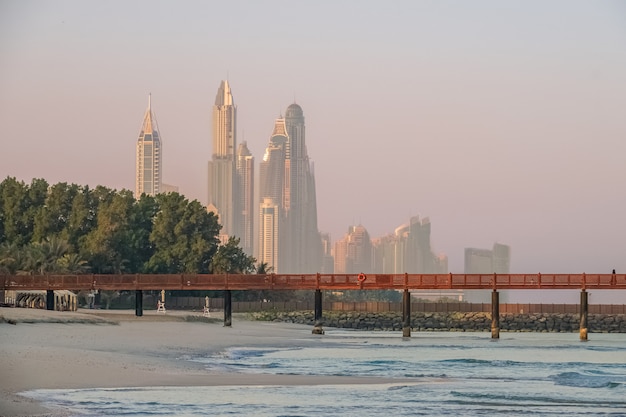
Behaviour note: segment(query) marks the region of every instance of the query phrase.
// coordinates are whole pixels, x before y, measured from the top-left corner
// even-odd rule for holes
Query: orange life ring
[[[364,273],[360,273],[358,276],[358,282],[364,282],[366,279],[366,275]]]

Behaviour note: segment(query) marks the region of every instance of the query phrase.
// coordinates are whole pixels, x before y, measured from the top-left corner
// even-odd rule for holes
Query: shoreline
[[[216,322],[185,321],[185,316],[194,315],[203,316],[200,312],[170,312],[164,314],[148,311],[141,317],[135,317],[134,311],[98,310],[80,310],[76,312],[62,312],[16,308],[0,308],[0,355],[2,359],[0,385],[0,416],[68,416],[64,410],[51,410],[34,400],[19,393],[41,389],[118,388],[127,387],[192,386],[365,384],[403,382],[392,378],[250,374],[229,374],[207,371],[202,363],[190,361],[189,358],[211,354],[232,347],[282,347],[314,345],[322,340],[323,336],[313,335],[308,325],[251,321],[236,316],[232,328],[223,327],[221,313],[210,313]]]

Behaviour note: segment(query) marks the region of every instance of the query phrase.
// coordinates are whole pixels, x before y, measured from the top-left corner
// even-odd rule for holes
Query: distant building
[[[236,135],[236,108],[228,81],[222,81],[218,90],[213,108],[212,127],[212,133],[213,149],[212,158],[208,165],[208,204],[216,207],[220,213],[220,223],[223,227],[222,232],[227,235],[232,235],[234,231],[234,203],[237,185],[235,179],[236,171],[235,167]]]
[[[207,212],[209,213],[213,213],[218,219],[218,223],[219,221],[220,215],[219,211],[213,204],[209,204],[207,207]],[[227,244],[229,237],[227,234],[223,233],[223,230],[220,230],[220,234],[219,232],[218,237],[220,244],[225,245]]]
[[[495,243],[491,249],[466,248],[465,253],[464,274],[488,274],[493,273],[510,274],[510,247],[506,245]]]
[[[321,237],[317,227],[317,215],[314,170],[306,151],[304,118],[302,108],[294,103],[287,108],[285,116],[277,118],[260,167],[259,199],[262,205],[268,197],[278,206],[279,226],[278,265],[274,267],[282,273],[311,273],[318,272],[322,266],[322,246]]]
[[[368,231],[361,225],[350,227],[348,233],[339,241],[335,245],[335,256],[334,273],[343,274],[367,273],[372,271],[372,244]]]
[[[254,226],[254,209],[255,205],[254,196],[254,158],[251,154],[245,141],[238,146],[236,164],[236,175],[237,193],[235,194],[234,209],[234,229],[233,234],[240,239],[240,246],[247,255],[252,256],[254,253],[254,238],[253,234]]]
[[[464,274],[482,274],[493,273],[493,254],[492,250],[487,249],[469,248],[465,248],[464,265]]]
[[[279,222],[279,206],[270,198],[266,198],[260,207],[259,224],[258,262],[267,264],[268,269],[272,267],[272,272],[277,273],[282,272],[278,270],[279,242],[280,225]]]
[[[164,193],[173,193],[171,192],[179,193],[179,187],[174,185],[163,183],[161,185],[161,192]]]
[[[332,245],[330,234],[325,233],[321,234],[322,250],[322,264],[321,268],[320,273],[326,274],[330,274],[334,273],[334,261]]]
[[[157,122],[151,108],[151,95],[149,95],[148,107],[145,113],[144,119],[137,142],[136,153],[136,174],[135,197],[138,198],[143,194],[153,196],[161,192],[162,180],[162,165],[161,140]]]
[[[510,274],[510,247],[499,243],[495,243],[492,249],[466,248],[465,251],[464,274],[491,274],[495,273],[506,274]],[[464,292],[466,301],[477,303],[487,303],[491,302],[491,296],[490,291],[484,290],[469,290]],[[508,291],[501,291],[500,302],[503,303],[508,301]]]
[[[373,240],[374,271],[378,273],[397,274],[406,273],[417,274],[448,273],[447,256],[433,254],[430,242],[431,226],[428,218],[421,219],[417,216],[412,216],[408,223],[397,227],[393,233]]]

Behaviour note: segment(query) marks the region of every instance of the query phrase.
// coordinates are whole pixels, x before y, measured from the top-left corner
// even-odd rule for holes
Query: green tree
[[[155,273],[207,273],[209,269],[209,264],[219,245],[218,235],[221,228],[215,215],[209,212],[196,200],[190,202],[184,197],[178,193],[158,194],[155,198],[158,209],[153,225],[149,240],[155,250],[146,266],[146,272]]]
[[[259,274],[263,275],[268,274],[273,272],[273,267],[268,265],[268,263],[264,262],[259,262],[256,267],[256,273]]]
[[[48,237],[57,236],[67,239],[67,232],[63,237],[63,232],[68,228],[72,210],[73,201],[75,197],[80,191],[79,186],[74,184],[70,185],[66,183],[59,183],[50,187],[46,191],[44,199],[44,204],[33,208],[34,212],[34,222],[33,241],[38,242]]]
[[[32,243],[21,248],[21,251],[25,253],[18,267],[18,273],[24,274],[39,275],[60,273],[64,272],[61,260],[68,254],[70,248],[68,243],[64,240],[53,237],[45,240],[39,243]]]
[[[81,274],[89,272],[90,268],[86,260],[82,259],[80,255],[75,253],[67,254],[60,258],[57,263],[59,273],[70,274]]]
[[[29,187],[22,181],[18,181],[14,178],[7,177],[0,185],[0,242],[6,242],[18,244],[20,246],[30,242],[32,237],[33,223],[31,198],[36,198],[36,192],[29,196]],[[39,190],[42,183],[34,180],[35,189]]]
[[[256,271],[255,263],[256,259],[253,257],[246,255],[242,248],[239,247],[240,239],[235,237],[230,237],[227,243],[218,247],[217,253],[212,257],[210,268],[211,273],[218,274],[223,274],[227,273],[236,274],[250,274]]]
[[[135,200],[130,191],[123,191],[118,193],[114,193],[111,198],[107,198],[101,201],[98,209],[96,226],[86,237],[83,242],[83,251],[95,273],[112,273],[119,274],[125,271],[125,267],[128,262],[125,256],[130,249],[126,245],[126,239],[129,228],[130,216]]]

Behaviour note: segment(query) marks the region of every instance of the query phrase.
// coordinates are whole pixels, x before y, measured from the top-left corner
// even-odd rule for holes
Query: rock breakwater
[[[482,312],[431,313],[425,312],[411,313],[411,326],[414,331],[453,331],[478,332],[491,330],[491,314]],[[514,332],[579,332],[580,318],[579,314],[563,313],[554,314],[546,313],[536,314],[500,314],[500,330]],[[322,321],[323,327],[329,327],[376,331],[402,331],[401,313],[397,312],[324,312]],[[590,333],[626,333],[626,314],[588,314],[588,327]],[[314,316],[312,311],[280,312],[275,311],[248,313],[253,320],[283,322],[314,325]]]

